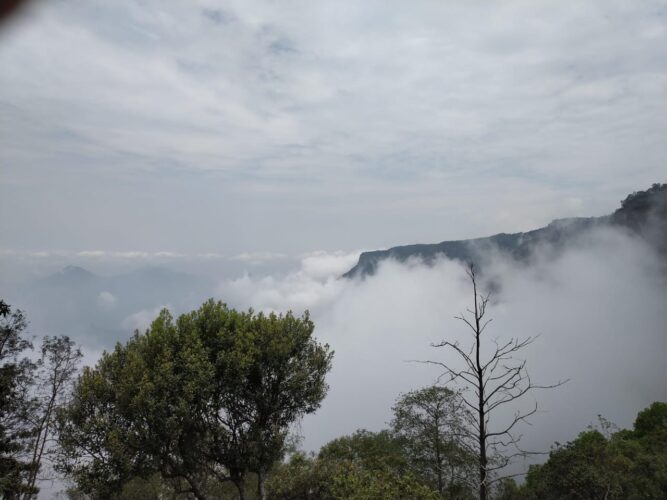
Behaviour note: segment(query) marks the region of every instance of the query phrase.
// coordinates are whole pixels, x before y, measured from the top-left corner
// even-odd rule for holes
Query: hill
[[[362,277],[373,275],[382,261],[388,259],[404,262],[410,259],[419,259],[429,265],[442,256],[467,262],[480,260],[485,251],[494,249],[508,255],[517,260],[527,260],[538,246],[547,245],[557,252],[576,236],[597,227],[617,227],[631,232],[645,239],[662,254],[667,254],[667,184],[654,184],[648,190],[635,192],[627,196],[621,203],[621,207],[611,214],[599,217],[556,219],[545,227],[530,231],[509,234],[501,233],[487,237],[466,240],[448,241],[431,244],[415,244],[362,253],[357,264],[342,276],[349,278]]]

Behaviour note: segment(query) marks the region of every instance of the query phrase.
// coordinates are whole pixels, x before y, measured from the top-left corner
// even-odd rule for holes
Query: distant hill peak
[[[51,286],[77,286],[89,283],[95,280],[97,276],[91,272],[81,267],[72,265],[67,265],[59,271],[41,280],[42,283]]]
[[[57,274],[63,275],[76,276],[94,276],[93,273],[79,266],[67,265]]]

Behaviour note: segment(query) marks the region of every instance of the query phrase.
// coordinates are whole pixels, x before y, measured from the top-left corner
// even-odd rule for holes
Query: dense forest
[[[535,339],[509,339],[485,352],[486,334],[488,296],[478,290],[479,277],[472,263],[467,270],[472,287],[472,307],[459,318],[471,331],[470,347],[444,341],[436,347],[450,350],[462,360],[461,368],[430,360],[444,372],[438,384],[397,395],[388,428],[377,432],[361,429],[325,444],[316,454],[301,451],[295,425],[304,415],[315,412],[328,392],[326,376],[335,360],[333,350],[313,337],[314,325],[307,312],[303,316],[239,312],[211,299],[196,310],[175,318],[164,309],[147,329],[102,355],[95,366],[80,369],[82,354],[69,337],[45,337],[36,352],[26,333],[27,320],[23,313],[0,301],[0,493],[7,499],[35,499],[44,480],[58,479],[64,486],[58,497],[74,499],[355,499],[576,499],[667,498],[667,403],[657,402],[639,412],[632,429],[619,429],[602,417],[595,427],[582,422],[582,432],[565,444],[555,443],[545,460],[518,475],[508,466],[526,455],[515,427],[535,416],[538,408],[518,410],[510,423],[496,424],[496,408],[514,405],[532,390],[555,389],[566,380],[543,386],[533,385],[518,354]]]

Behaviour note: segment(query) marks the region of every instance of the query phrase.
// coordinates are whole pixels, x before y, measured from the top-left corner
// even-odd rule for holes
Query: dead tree
[[[490,294],[483,295],[478,292],[477,276],[473,264],[469,264],[467,270],[473,288],[474,308],[467,308],[468,315],[462,313],[455,318],[465,323],[474,335],[470,348],[465,348],[457,342],[443,341],[432,346],[449,348],[459,356],[462,366],[461,370],[448,363],[436,361],[426,361],[445,369],[441,379],[445,378],[446,383],[456,383],[474,393],[474,399],[463,392],[462,399],[475,416],[474,428],[471,433],[479,460],[479,500],[486,500],[490,484],[503,477],[491,477],[494,472],[504,468],[517,456],[525,456],[528,452],[519,447],[521,436],[515,433],[515,427],[537,412],[537,402],[531,410],[524,411],[518,410],[510,421],[499,428],[490,428],[491,418],[498,408],[514,403],[533,389],[556,388],[567,381],[561,381],[552,385],[534,385],[525,367],[527,361],[516,358],[516,354],[534,341],[537,337],[529,337],[523,340],[512,338],[500,343],[494,339],[486,340],[483,334],[491,319],[485,319]],[[499,450],[512,450],[508,453],[499,454]],[[489,356],[483,355],[485,350],[493,353]]]

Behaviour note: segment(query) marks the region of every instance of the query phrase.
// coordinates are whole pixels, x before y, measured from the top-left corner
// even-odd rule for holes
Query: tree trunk
[[[239,500],[245,500],[245,492],[244,487],[243,480],[234,479],[232,480],[238,491],[238,496]]]
[[[478,428],[479,436],[479,474],[480,478],[479,493],[480,500],[487,500],[487,467],[486,444],[485,413],[485,397],[483,373],[483,368],[480,361],[480,338],[481,334],[480,317],[480,313],[478,305],[478,298],[475,277],[472,273],[472,279],[474,299],[475,333],[476,341],[475,346],[478,392],[478,412],[479,424]]]
[[[441,448],[439,423],[439,419],[437,415],[434,419],[435,431],[435,439],[437,472],[438,491],[442,497],[444,494],[444,488],[442,468],[442,459]]]
[[[266,500],[265,481],[265,477],[264,472],[260,470],[257,474],[258,488],[258,499],[261,500]]]

